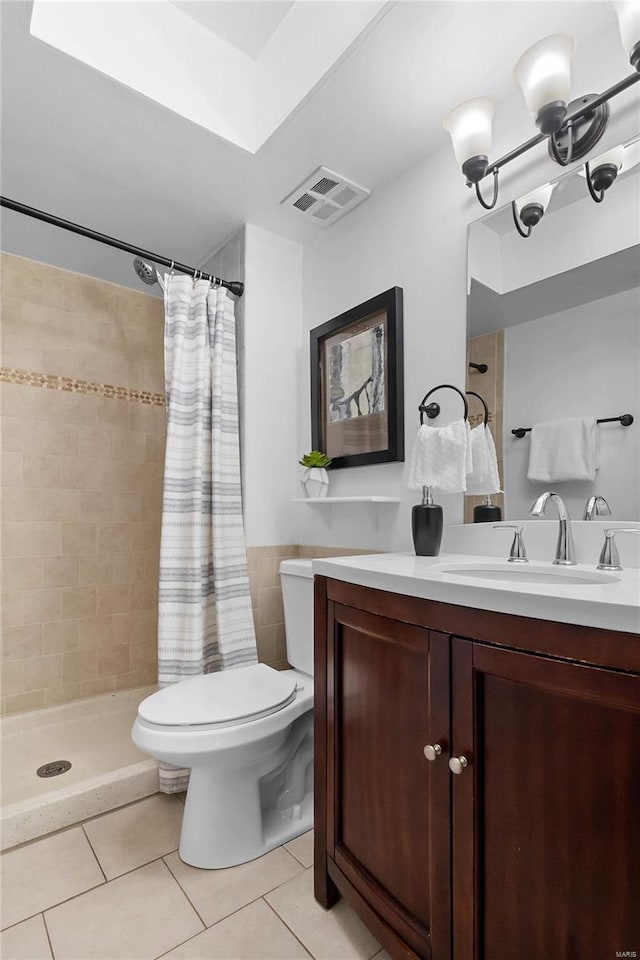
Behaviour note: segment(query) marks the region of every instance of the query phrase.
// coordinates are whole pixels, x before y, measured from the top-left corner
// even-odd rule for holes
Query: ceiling
[[[511,70],[516,56],[538,37],[554,31],[570,31],[580,40],[616,20],[610,4],[603,2],[508,2],[402,2],[390,4],[387,11],[254,156],[29,36],[30,2],[0,3],[2,22],[2,192],[7,196],[176,259],[198,265],[245,221],[301,241],[317,228],[280,206],[280,201],[321,164],[376,192],[447,142],[440,119],[450,104],[480,92],[502,101],[512,94]],[[127,256],[2,210],[3,249],[123,283],[130,283],[131,265]],[[152,19],[154,2],[145,3]],[[216,6],[203,1],[197,7]]]
[[[258,57],[271,37],[293,5],[294,0],[224,0],[171,0],[169,1],[202,26],[214,33],[254,59]]]

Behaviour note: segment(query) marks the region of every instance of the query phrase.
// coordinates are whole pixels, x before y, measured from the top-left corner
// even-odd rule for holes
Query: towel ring
[[[465,391],[466,395],[476,396],[475,397],[480,400],[484,409],[484,426],[486,427],[488,423],[489,413],[488,407],[484,399],[481,395],[474,391]]]
[[[420,414],[420,420],[421,426],[424,422],[423,418],[425,413],[429,419],[433,419],[439,416],[441,409],[439,404],[435,402],[425,405],[428,398],[436,391],[442,389],[453,389],[461,398],[464,405],[464,421],[468,420],[468,403],[465,394],[458,388],[450,384],[441,384],[431,389],[425,396],[418,407]]]

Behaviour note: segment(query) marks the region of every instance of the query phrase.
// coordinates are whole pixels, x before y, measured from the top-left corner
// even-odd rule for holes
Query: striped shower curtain
[[[166,275],[165,280],[165,373],[167,421],[159,585],[158,662],[160,687],[194,676],[257,662],[257,654],[248,577],[241,494],[235,323],[233,302],[223,287],[212,288],[208,281]],[[185,790],[189,771],[161,765],[160,790],[167,793]]]

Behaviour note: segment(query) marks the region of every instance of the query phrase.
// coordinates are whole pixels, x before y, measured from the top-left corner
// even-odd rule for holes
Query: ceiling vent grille
[[[293,207],[323,226],[331,224],[369,196],[371,191],[324,167],[319,167],[280,203]]]

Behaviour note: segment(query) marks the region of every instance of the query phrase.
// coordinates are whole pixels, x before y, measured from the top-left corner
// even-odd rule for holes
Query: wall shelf
[[[294,498],[292,502],[316,504],[322,504],[351,503],[359,502],[364,503],[401,503],[400,498],[379,496],[349,496],[345,497],[316,497]]]

